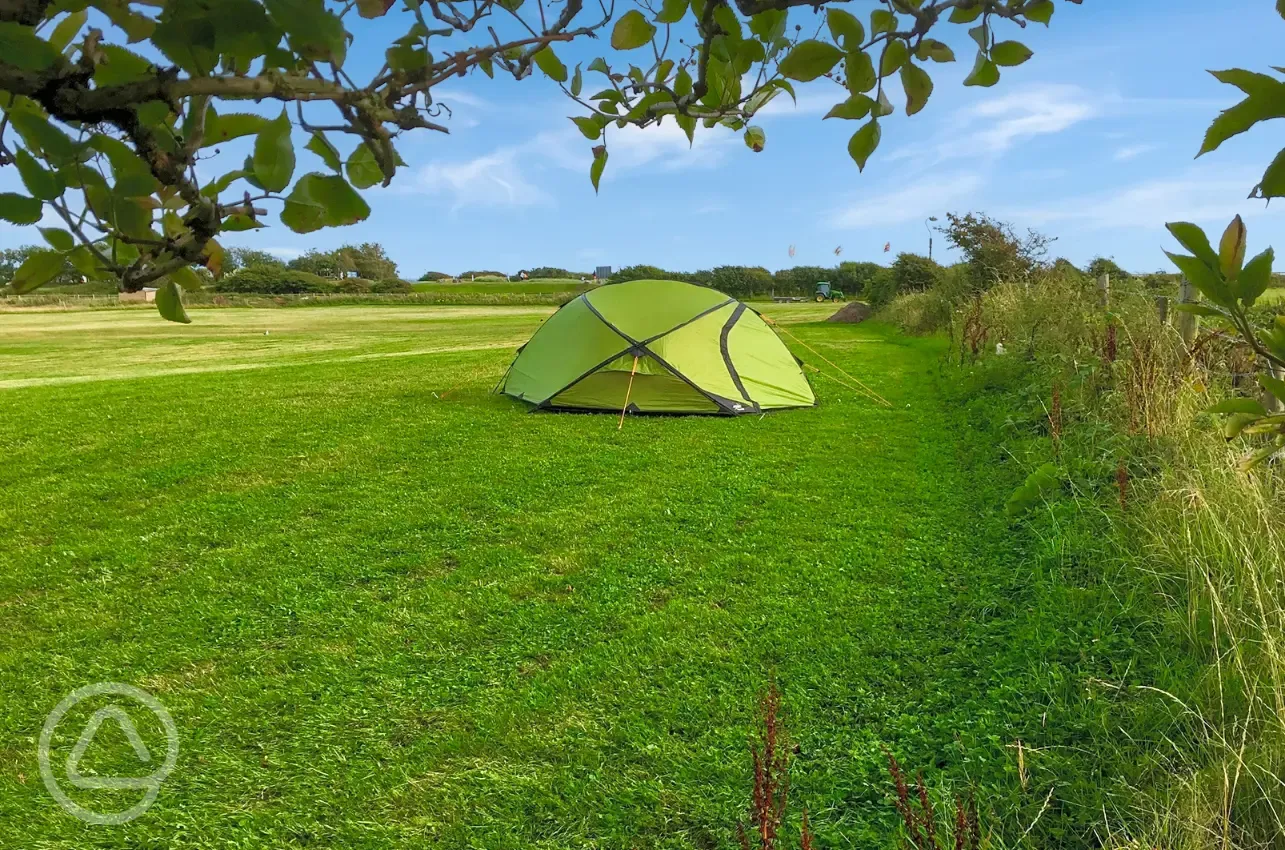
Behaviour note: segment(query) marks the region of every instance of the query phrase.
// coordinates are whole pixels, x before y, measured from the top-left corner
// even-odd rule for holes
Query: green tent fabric
[[[570,301],[548,319],[518,353],[497,390],[543,409],[620,411],[626,407],[634,413],[700,413],[733,415],[816,405],[815,396],[796,359],[765,321],[754,311],[729,296],[709,288],[673,281],[642,280],[602,286]]]

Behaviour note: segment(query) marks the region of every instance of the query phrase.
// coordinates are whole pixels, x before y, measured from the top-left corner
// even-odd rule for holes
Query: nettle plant
[[[1167,224],[1169,231],[1190,254],[1166,253],[1187,279],[1206,298],[1203,303],[1178,305],[1178,309],[1215,319],[1243,341],[1257,356],[1258,380],[1263,389],[1277,402],[1285,402],[1285,315],[1277,315],[1270,327],[1258,327],[1248,313],[1271,284],[1274,252],[1270,247],[1246,261],[1247,231],[1239,215],[1225,229],[1216,251],[1201,227],[1185,222]],[[1240,69],[1210,72],[1216,79],[1240,89],[1247,97],[1218,116],[1209,127],[1198,156],[1218,149],[1224,142],[1266,120],[1285,117],[1285,82],[1273,76]],[[1270,411],[1259,400],[1235,397],[1213,406],[1210,412],[1228,414],[1224,424],[1224,436],[1229,440],[1244,436],[1260,439],[1241,461],[1241,468],[1248,470],[1285,450],[1285,413]],[[1250,198],[1268,200],[1285,196],[1285,148],[1271,162],[1259,183],[1250,191]],[[1276,10],[1285,18],[1285,0],[1276,0]],[[1285,68],[1273,69],[1285,76]]]
[[[994,86],[1002,67],[1021,64],[1032,54],[1021,42],[996,38],[1001,25],[1049,24],[1054,0],[867,0],[868,19],[815,0],[646,0],[618,15],[612,0],[512,0],[0,0],[0,167],[15,167],[27,192],[0,192],[0,218],[19,225],[54,224],[41,229],[49,248],[33,254],[9,284],[19,294],[40,287],[70,264],[88,279],[116,279],[126,292],[157,285],[159,311],[170,320],[187,321],[179,290],[201,286],[200,265],[218,276],[224,254],[218,234],[264,227],[272,216],[299,234],[363,221],[371,211],[359,190],[392,182],[403,163],[395,145],[412,130],[447,132],[443,105],[434,101],[433,88],[453,78],[504,73],[521,80],[539,68],[588,113],[571,118],[593,144],[590,177],[596,190],[608,161],[610,129],[674,121],[691,137],[700,125],[743,131],[746,144],[757,152],[767,143],[763,129],[751,124],[754,114],[782,92],[794,96],[793,84],[825,77],[839,86],[839,101],[827,117],[863,122],[850,138],[849,153],[862,169],[880,141],[880,120],[894,111],[885,90],[899,83],[911,115],[922,109],[933,89],[927,63],[954,61],[952,49],[928,34],[942,21],[965,25],[978,47],[967,85]],[[596,37],[608,29],[613,53],[569,70],[558,54],[570,42]],[[240,166],[221,169],[213,156],[221,144],[252,138],[253,150]],[[346,59],[382,55],[382,66],[362,77]],[[296,138],[305,134],[315,170],[299,167]],[[807,25],[786,26],[789,8],[811,6]],[[246,112],[248,100],[269,108]]]

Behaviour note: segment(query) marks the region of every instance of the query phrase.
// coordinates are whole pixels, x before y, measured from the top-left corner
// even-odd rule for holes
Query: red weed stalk
[[[743,824],[738,826],[738,836],[743,850],[755,850],[749,832],[756,837],[758,850],[775,850],[780,829],[785,817],[789,789],[790,747],[781,717],[781,695],[773,681],[760,697],[759,712],[759,740],[751,745],[754,770],[754,783],[748,832]]]
[[[1108,320],[1106,331],[1106,337],[1104,351],[1105,357],[1108,363],[1115,363],[1117,356],[1117,328],[1113,321]]]
[[[803,813],[800,844],[801,850],[815,850],[814,839],[810,826],[807,809]]]
[[[1118,465],[1116,472],[1116,482],[1118,493],[1119,503],[1122,511],[1127,510],[1128,504],[1129,473],[1127,467],[1122,460]]]

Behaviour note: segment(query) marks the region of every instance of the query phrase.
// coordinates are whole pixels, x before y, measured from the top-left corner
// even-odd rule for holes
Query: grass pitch
[[[882,747],[941,782],[977,788],[983,805],[1039,808],[1046,787],[1101,783],[1098,709],[1080,682],[1116,673],[1122,615],[1110,594],[1035,577],[1033,546],[998,509],[1013,483],[996,480],[962,416],[937,394],[939,341],[901,339],[883,327],[814,324],[833,304],[766,308],[800,338],[871,385],[893,403],[879,408],[836,383],[815,378],[820,407],[753,418],[639,418],[538,414],[489,392],[518,346],[550,311],[542,308],[337,308],[195,311],[189,327],[130,312],[0,314],[0,655],[0,847],[429,847],[542,848],[731,847],[752,786],[747,742],[757,693],[773,674],[784,691],[796,754],[792,825],[806,806],[822,847],[888,846],[895,829]],[[40,782],[35,745],[47,713],[70,690],[99,680],[133,683],[155,694],[172,712],[182,740],[179,762],[149,813],[123,827],[88,827],[62,812]],[[1088,841],[1076,825],[1097,815],[1057,803],[1039,822],[1072,845]],[[110,735],[81,769],[108,773],[134,756]],[[85,805],[125,809],[140,792],[75,791]],[[54,742],[64,759],[79,731],[70,719]],[[1011,743],[1021,737],[1028,749],[1020,783]]]

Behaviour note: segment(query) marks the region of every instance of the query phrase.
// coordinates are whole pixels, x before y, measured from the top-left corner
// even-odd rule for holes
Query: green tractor
[[[829,282],[817,282],[814,300],[819,303],[826,301],[844,301],[845,299],[843,292],[833,288]]]

